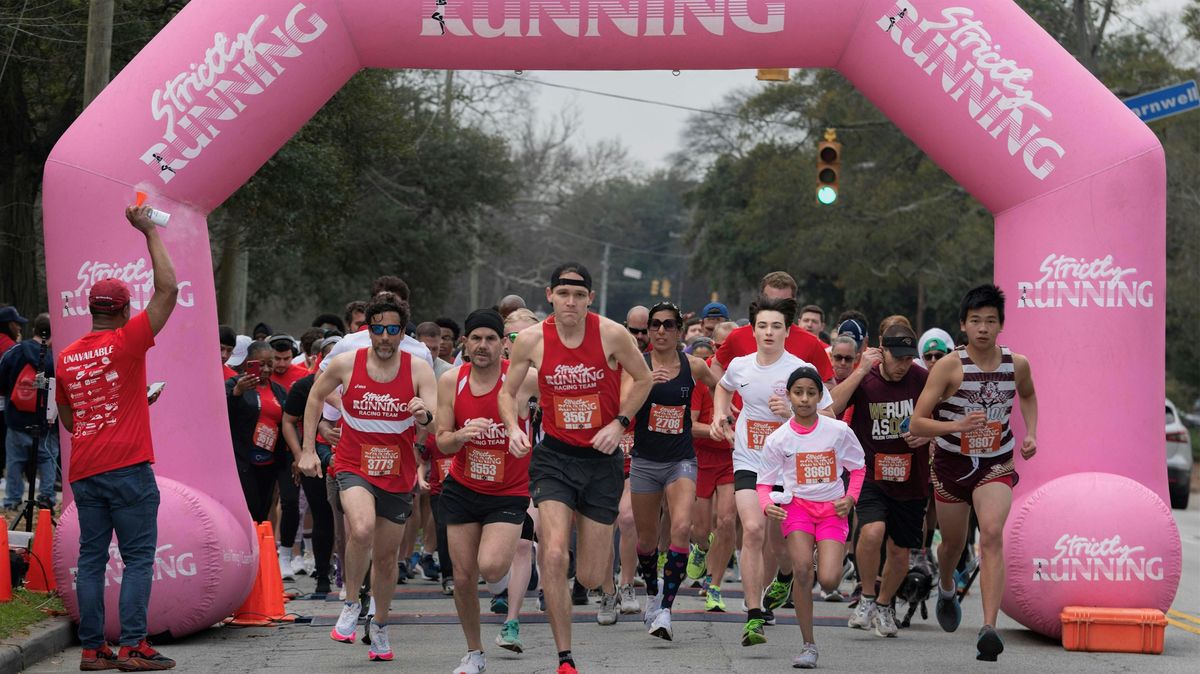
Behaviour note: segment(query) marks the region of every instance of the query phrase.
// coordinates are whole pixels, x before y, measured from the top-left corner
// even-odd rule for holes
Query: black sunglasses
[[[626,326],[628,331],[632,334],[639,335],[645,335],[649,333],[649,329],[643,328],[635,328]]]
[[[923,354],[923,359],[928,362],[935,362],[946,356],[948,354],[938,351],[931,351]]]
[[[673,319],[660,320],[658,319],[654,319],[650,321],[649,326],[650,330],[657,330],[661,328],[670,331],[677,329],[680,325]]]
[[[370,332],[375,335],[383,335],[385,331],[391,336],[396,336],[403,330],[403,326],[399,325],[389,325],[373,324],[369,326]]]
[[[832,360],[839,362],[852,362],[855,358],[854,356],[840,355],[831,355]]]

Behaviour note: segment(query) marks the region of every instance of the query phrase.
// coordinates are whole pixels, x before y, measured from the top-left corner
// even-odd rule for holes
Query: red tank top
[[[397,375],[389,382],[375,382],[367,373],[368,347],[357,352],[349,385],[342,398],[343,414],[340,423],[342,433],[335,455],[335,472],[347,471],[359,475],[375,486],[393,493],[406,493],[412,491],[416,478],[416,458],[414,454],[415,420],[408,410],[408,403],[414,396],[411,355],[403,351],[399,353],[400,363]]]
[[[450,472],[450,468],[454,459],[453,455],[448,456],[442,453],[437,445],[435,434],[430,433],[425,442],[430,467],[427,473],[427,481],[429,485],[429,494],[434,495],[441,495],[444,479]]]
[[[600,320],[597,314],[589,312],[586,316],[584,339],[578,348],[568,349],[561,342],[553,315],[543,322],[543,355],[538,377],[540,397],[543,413],[543,427],[545,434],[561,442],[581,448],[590,448],[595,434],[618,415],[620,402],[620,368],[613,369],[608,366],[600,333]]]
[[[474,492],[496,496],[527,496],[529,492],[529,467],[531,453],[518,460],[508,452],[508,437],[498,411],[498,395],[504,383],[509,366],[508,360],[501,363],[501,376],[491,391],[479,396],[474,395],[469,384],[470,362],[460,367],[457,378],[454,408],[456,429],[462,428],[469,419],[482,418],[491,420],[491,426],[485,434],[466,444],[454,456],[450,474],[455,481]]]

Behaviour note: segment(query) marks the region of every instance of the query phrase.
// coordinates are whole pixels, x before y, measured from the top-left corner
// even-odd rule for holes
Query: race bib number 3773
[[[395,445],[383,446],[363,445],[361,449],[361,456],[360,469],[369,477],[399,476],[400,472],[399,447]]]
[[[753,450],[761,450],[765,443],[766,438],[773,432],[783,424],[779,421],[759,420],[747,419],[745,428],[747,448]]]

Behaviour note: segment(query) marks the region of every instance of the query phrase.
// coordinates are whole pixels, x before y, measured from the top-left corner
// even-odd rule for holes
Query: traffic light
[[[822,205],[831,205],[837,201],[840,191],[840,173],[842,153],[842,145],[836,141],[836,130],[827,128],[823,141],[818,142],[817,169],[817,202]]]
[[[663,279],[661,282],[661,293],[664,298],[670,298],[671,294],[671,281],[668,279]]]
[[[790,81],[790,70],[786,68],[776,68],[774,69],[758,69],[756,79],[760,81],[775,82],[786,82]]]
[[[660,290],[660,281],[657,279],[652,279],[650,286],[650,295],[654,297],[658,297]]]

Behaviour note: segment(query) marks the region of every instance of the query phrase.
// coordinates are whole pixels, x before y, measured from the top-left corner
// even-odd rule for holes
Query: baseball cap
[[[895,357],[918,357],[919,355],[916,345],[916,340],[915,336],[909,335],[894,335],[884,337],[882,341],[883,348],[887,350]]]
[[[226,363],[230,367],[236,367],[240,365],[244,362],[248,352],[248,348],[252,341],[251,337],[244,335],[238,335],[236,338],[234,348],[230,357]]]
[[[29,321],[21,316],[15,307],[6,307],[0,308],[0,323],[15,322],[19,323],[23,325]]]
[[[94,284],[90,291],[89,300],[89,307],[94,310],[106,313],[114,313],[123,309],[130,302],[130,294],[129,285],[117,278],[108,278],[101,280]]]
[[[703,307],[700,314],[701,318],[720,317],[726,319],[730,318],[727,306],[719,302],[711,302]]]
[[[856,319],[848,319],[838,326],[836,333],[839,335],[845,334],[853,338],[856,342],[860,349],[867,339],[868,335],[866,327],[862,322]]]
[[[294,356],[299,355],[299,350],[296,344],[296,340],[291,336],[287,334],[277,334],[271,336],[266,340],[273,349],[280,350],[287,349],[291,351]]]
[[[951,350],[950,349],[943,340],[937,337],[931,337],[922,344],[921,349],[922,354],[932,351],[939,351],[947,353]]]

